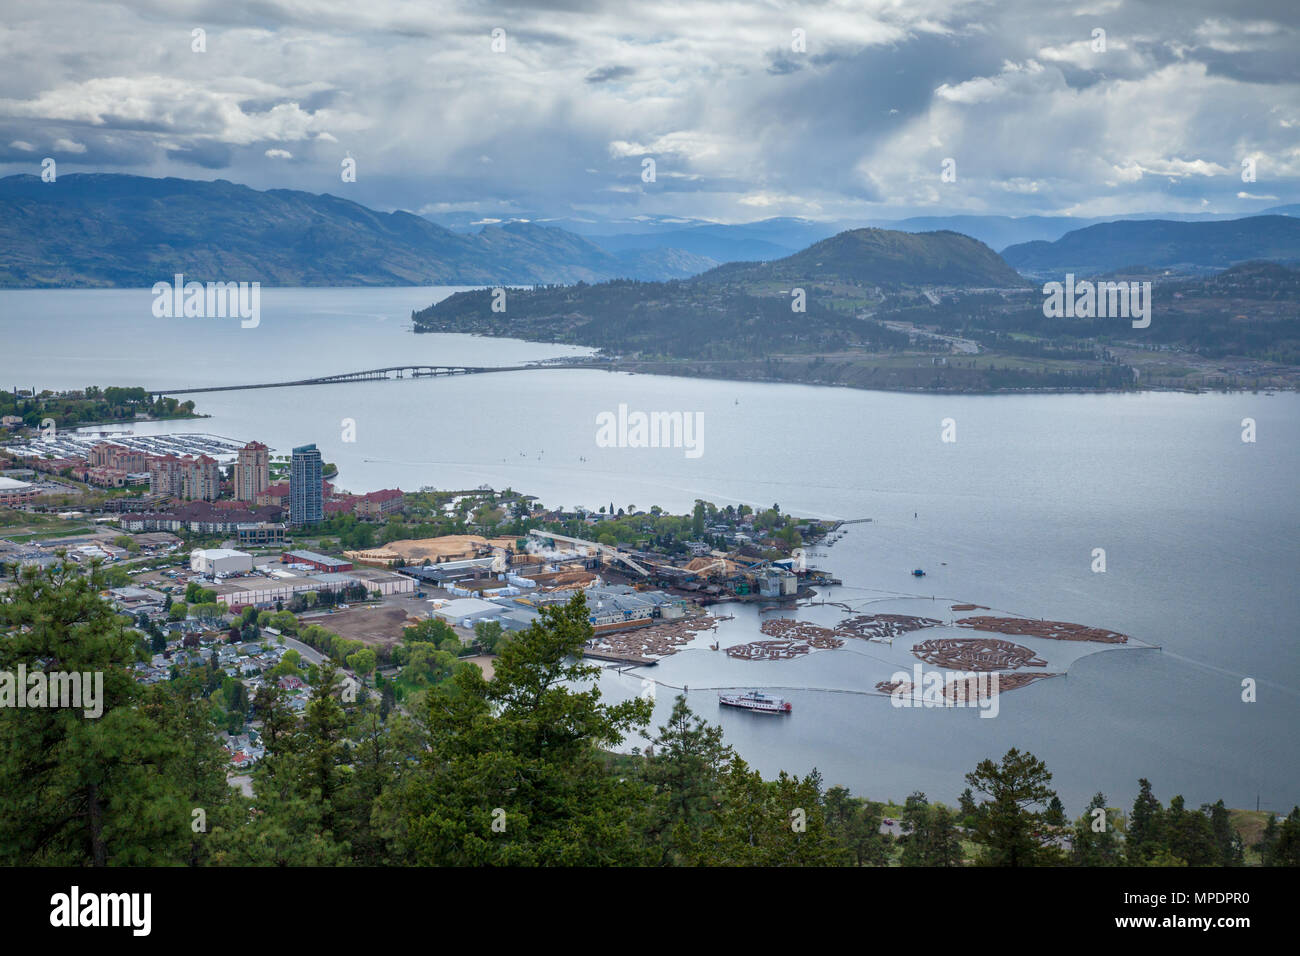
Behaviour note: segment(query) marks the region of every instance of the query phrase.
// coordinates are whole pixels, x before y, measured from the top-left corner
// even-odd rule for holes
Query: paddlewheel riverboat
[[[764,713],[787,714],[792,713],[792,705],[782,698],[770,696],[754,691],[744,694],[719,694],[719,703],[723,706],[730,706]]]

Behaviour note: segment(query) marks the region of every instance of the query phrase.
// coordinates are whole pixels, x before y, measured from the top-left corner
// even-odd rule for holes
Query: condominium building
[[[255,502],[258,495],[263,493],[269,487],[269,449],[264,443],[252,441],[239,451],[237,461],[234,467],[234,496],[236,500],[247,502]]]
[[[295,527],[319,524],[323,518],[322,458],[315,444],[295,447],[292,452],[290,474],[290,524]]]
[[[150,492],[165,494],[187,500],[216,501],[220,493],[220,469],[216,460],[208,455],[188,456],[165,455],[149,457]]]

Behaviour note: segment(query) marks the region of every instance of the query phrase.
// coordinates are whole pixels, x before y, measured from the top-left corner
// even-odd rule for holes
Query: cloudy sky
[[[1250,212],[1300,198],[1300,2],[1087,0],[784,2],[749,0],[567,0],[505,3],[380,0],[138,0],[132,3],[0,0],[0,175],[38,171],[43,157],[55,157],[60,173],[91,171],[231,180],[260,188],[287,187],[342,195],[379,208],[606,219],[653,215],[744,221],[781,215],[842,219],[957,213],[1110,215],[1146,211]],[[356,183],[341,182],[340,162],[356,160]],[[1255,159],[1256,182],[1242,182],[1242,159]],[[642,182],[643,158],[655,159],[656,181]],[[955,182],[941,179],[946,158],[955,160]],[[203,29],[206,52],[196,52],[195,28]],[[504,50],[493,51],[493,31],[503,31]]]

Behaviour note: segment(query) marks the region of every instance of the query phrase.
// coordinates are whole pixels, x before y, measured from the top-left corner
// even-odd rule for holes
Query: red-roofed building
[[[358,517],[376,519],[400,513],[404,506],[404,494],[398,489],[387,489],[373,492],[363,495],[356,503],[355,512]]]

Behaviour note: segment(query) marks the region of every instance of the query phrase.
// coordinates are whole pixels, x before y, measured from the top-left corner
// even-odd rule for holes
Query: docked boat
[[[792,712],[792,705],[782,698],[769,696],[756,691],[743,694],[719,694],[719,704],[725,706],[730,706],[764,713],[787,714]]]

